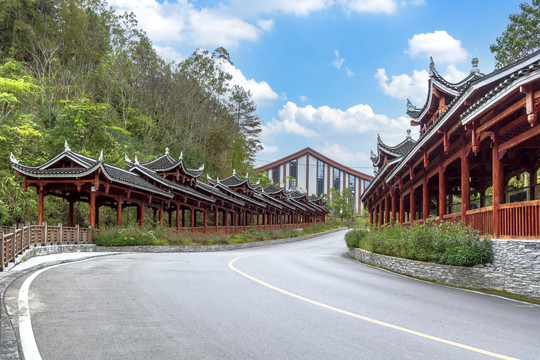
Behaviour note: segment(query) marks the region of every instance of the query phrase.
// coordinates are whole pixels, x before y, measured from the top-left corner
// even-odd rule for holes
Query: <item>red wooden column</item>
[[[67,202],[69,203],[68,218],[68,225],[69,227],[73,227],[73,219],[74,205],[74,201],[72,201],[71,199]]]
[[[405,208],[404,196],[400,190],[400,201],[399,218],[399,222],[401,225],[404,221],[405,212]]]
[[[229,213],[227,209],[225,209],[224,212],[224,225],[226,230],[226,234],[228,233],[229,219]]]
[[[119,227],[121,226],[121,222],[122,206],[122,201],[123,203],[122,197],[119,197],[117,200],[117,226]]]
[[[446,180],[443,166],[441,165],[443,164],[439,165],[439,217],[442,219],[445,214],[446,216]]]
[[[410,209],[409,222],[411,222],[415,220],[415,203],[414,192],[414,188],[412,184],[411,183],[410,198]],[[412,179],[411,180],[412,182]]]
[[[160,206],[159,211],[159,222],[160,226],[163,225],[163,214],[164,208],[163,210],[163,206],[164,205]]]
[[[139,205],[139,213],[140,211],[139,220],[139,224],[140,228],[142,228],[144,223],[144,204],[140,204],[142,205]]]
[[[205,233],[207,229],[207,211],[206,208],[203,212],[203,218]]]
[[[396,222],[396,203],[395,188],[392,187],[391,190],[391,218],[392,222]]]
[[[500,234],[500,226],[499,205],[504,203],[504,182],[503,165],[502,160],[499,159],[499,138],[498,131],[494,131],[492,151],[492,170],[493,192],[493,235],[496,239]]]
[[[215,213],[215,224],[216,232],[217,232],[219,224],[219,210],[216,206]]]
[[[180,205],[178,202],[176,205],[176,227],[178,231],[180,227]],[[182,209],[182,228],[184,225],[184,213]]]
[[[95,227],[96,223],[96,193],[93,186],[92,185],[92,190],[90,194],[90,218],[89,220],[90,224],[88,224],[92,227]]]
[[[462,148],[461,153],[461,178],[462,200],[462,220],[464,224],[467,224],[467,214],[466,214],[469,209],[469,161],[467,155],[467,150],[464,148]]]
[[[246,224],[246,211],[244,208],[242,215],[243,226],[245,230]]]
[[[194,231],[195,223],[195,212],[193,207],[189,208],[191,209],[191,218],[190,216],[191,224],[191,230]]]
[[[42,188],[38,190],[39,195],[38,210],[38,225],[42,225],[43,224],[44,212],[44,193],[43,188]]]
[[[428,176],[424,175],[423,180],[423,221],[425,222],[429,215],[429,195],[427,177]]]
[[[530,178],[530,200],[535,200],[535,188],[537,184],[537,173],[535,168],[531,168],[533,169],[529,170]]]
[[[389,223],[390,217],[390,205],[388,200],[388,196],[385,196],[384,203],[385,201],[385,209],[384,224]]]

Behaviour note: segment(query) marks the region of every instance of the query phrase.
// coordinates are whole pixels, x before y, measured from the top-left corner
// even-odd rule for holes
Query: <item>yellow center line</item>
[[[518,360],[518,359],[463,344],[433,336],[427,334],[402,327],[374,319],[354,313],[312,300],[277,287],[260,280],[236,268],[234,265],[235,261],[255,255],[249,255],[236,258],[228,262],[228,267],[239,274],[253,281],[273,290],[297,299],[323,308],[356,318],[372,323],[389,328],[417,336],[470,351],[500,359],[511,360]]]

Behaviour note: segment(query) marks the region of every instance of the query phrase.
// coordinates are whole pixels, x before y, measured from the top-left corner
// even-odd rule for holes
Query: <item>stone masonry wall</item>
[[[463,267],[428,263],[376,254],[357,248],[349,248],[348,255],[364,263],[375,265],[400,273],[424,279],[458,286],[483,289],[502,290],[540,300],[540,240],[515,240],[493,239],[492,243],[494,255],[493,263],[471,267]]]

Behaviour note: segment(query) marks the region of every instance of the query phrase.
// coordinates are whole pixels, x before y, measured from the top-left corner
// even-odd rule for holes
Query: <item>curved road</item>
[[[499,297],[419,281],[358,263],[345,256],[344,231],[313,239],[284,245],[227,252],[207,253],[127,254],[97,258],[50,268],[36,276],[30,286],[29,301],[32,328],[39,353],[43,359],[443,359],[540,359],[540,307]],[[22,279],[12,287],[21,286]]]

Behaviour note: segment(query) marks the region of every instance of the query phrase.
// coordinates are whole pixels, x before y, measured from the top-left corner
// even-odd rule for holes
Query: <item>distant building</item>
[[[368,175],[350,168],[335,161],[319,153],[308,147],[293,154],[255,169],[259,172],[265,171],[275,184],[279,184],[287,190],[293,190],[297,189],[318,196],[329,193],[330,188],[334,188],[338,190],[342,191],[346,188],[350,188],[356,199],[356,209],[360,213],[363,208],[360,199],[362,193],[373,179],[373,176]]]

